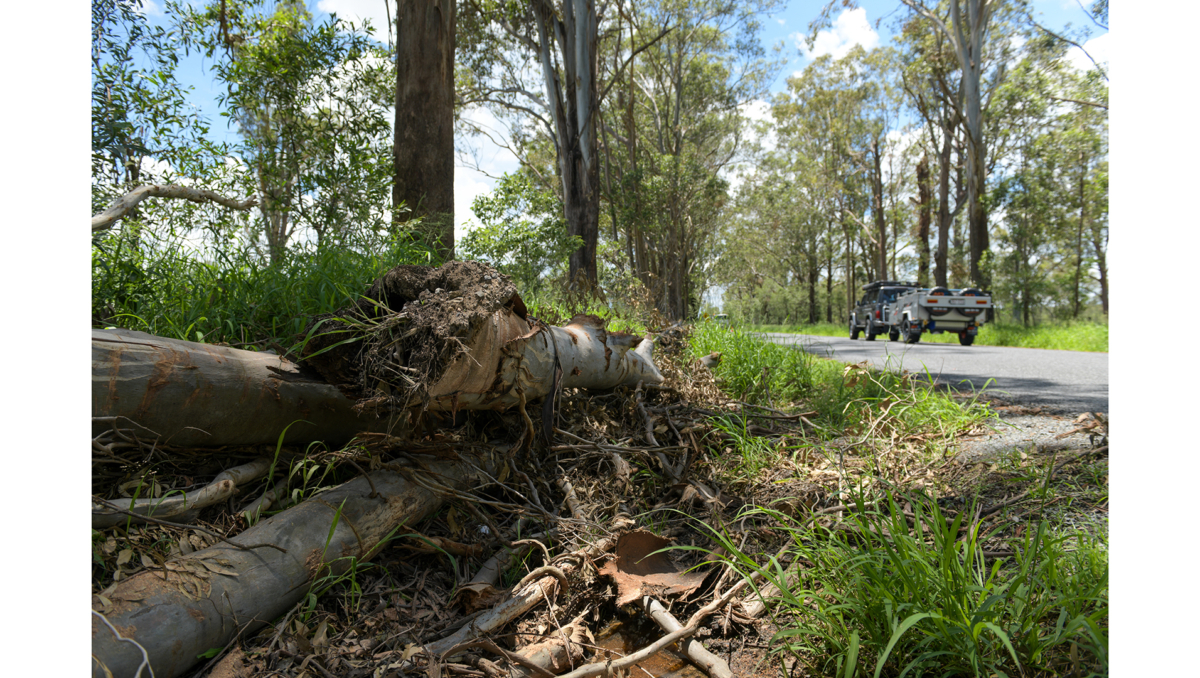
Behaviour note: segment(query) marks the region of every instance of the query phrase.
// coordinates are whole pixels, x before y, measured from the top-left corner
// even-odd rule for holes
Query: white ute
[[[913,344],[918,342],[922,333],[926,331],[933,333],[952,332],[958,335],[959,343],[965,346],[972,345],[980,325],[984,324],[991,316],[993,305],[990,294],[976,288],[953,290],[942,286],[929,289],[917,289],[898,295],[895,300],[889,303],[887,317],[891,320],[890,329],[902,335],[906,343]]]

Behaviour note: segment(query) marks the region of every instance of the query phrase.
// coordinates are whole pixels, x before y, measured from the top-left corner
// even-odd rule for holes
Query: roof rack
[[[863,286],[863,291],[870,291],[878,289],[882,287],[910,287],[914,288],[921,287],[915,282],[893,281],[874,281]]]

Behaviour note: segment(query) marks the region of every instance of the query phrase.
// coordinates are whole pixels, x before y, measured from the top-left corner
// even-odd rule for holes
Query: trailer
[[[911,344],[918,343],[923,332],[937,333],[950,332],[957,334],[961,345],[966,346],[972,345],[981,326],[990,319],[994,320],[991,294],[977,288],[951,289],[944,287],[936,287],[928,289],[915,289],[899,295],[888,304],[887,315],[892,333],[903,336],[905,342]]]

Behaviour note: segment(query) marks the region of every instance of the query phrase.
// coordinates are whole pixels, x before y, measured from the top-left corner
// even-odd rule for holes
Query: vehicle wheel
[[[919,342],[922,332],[920,326],[914,323],[913,323],[908,326],[905,339],[906,343],[911,344],[915,344]]]
[[[893,341],[894,342],[900,340],[900,331],[895,329],[891,329],[888,334],[889,341]]]
[[[877,335],[873,321],[873,319],[869,318],[868,319],[865,332],[865,341],[874,341]]]
[[[851,317],[849,325],[849,338],[852,340],[857,340],[860,333],[860,329],[857,325],[854,318]]]
[[[945,287],[938,286],[931,289],[927,296],[929,297],[940,296],[947,296],[950,294],[949,289]],[[939,307],[929,307],[929,313],[933,316],[941,316],[946,314],[950,310],[948,306],[943,306]]]
[[[975,308],[963,308],[959,310],[964,316],[973,317],[980,315],[985,309]],[[969,288],[962,291],[961,296],[971,297],[982,296],[983,292],[977,288]]]
[[[959,343],[964,346],[970,346],[973,344],[975,337],[974,335],[969,335],[967,332],[963,331],[959,333]]]

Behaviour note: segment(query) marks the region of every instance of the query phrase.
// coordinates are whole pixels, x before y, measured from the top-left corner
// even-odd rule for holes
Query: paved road
[[[965,347],[957,344],[920,343],[915,345],[887,341],[885,336],[870,342],[842,337],[826,337],[794,334],[766,333],[767,338],[777,343],[797,346],[811,353],[851,363],[869,360],[877,367],[922,372],[926,370],[943,384],[962,390],[985,389],[1004,400],[1029,406],[1042,406],[1048,410],[1069,414],[1086,411],[1108,413],[1108,354],[1053,350],[982,346]]]

